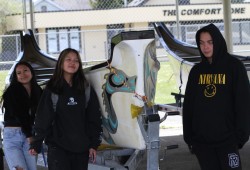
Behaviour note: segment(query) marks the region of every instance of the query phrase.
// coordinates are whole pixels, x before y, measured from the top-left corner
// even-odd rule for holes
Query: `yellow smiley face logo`
[[[210,84],[206,86],[204,91],[204,95],[207,97],[213,97],[216,93],[216,86],[212,84]]]

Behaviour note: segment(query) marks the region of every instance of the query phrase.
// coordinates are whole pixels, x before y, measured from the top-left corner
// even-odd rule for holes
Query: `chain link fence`
[[[10,69],[13,62],[17,57],[21,50],[20,36],[19,33],[20,29],[8,31],[8,25],[6,20],[6,16],[22,16],[21,22],[12,24],[18,28],[22,28],[21,31],[26,30],[25,25],[31,26],[24,14],[25,13],[29,14],[34,10],[34,35],[41,50],[50,55],[57,57],[62,49],[69,47],[77,49],[80,53],[84,62],[105,60],[109,58],[110,54],[110,41],[113,36],[123,31],[128,31],[148,29],[153,29],[150,19],[147,24],[134,23],[134,19],[140,18],[140,12],[135,16],[130,16],[130,11],[150,8],[157,8],[164,7],[174,9],[163,12],[170,17],[174,16],[175,20],[171,20],[167,18],[157,22],[164,22],[173,34],[175,36],[182,41],[195,45],[195,34],[198,29],[209,23],[214,23],[218,26],[222,33],[224,33],[223,13],[216,7],[217,11],[213,11],[209,6],[215,4],[222,9],[222,0],[209,0],[205,2],[200,2],[200,0],[111,0],[107,1],[101,0],[51,0],[49,4],[43,4],[49,1],[33,1],[32,7],[29,0],[0,0],[0,22],[1,26],[0,35],[0,74],[5,73]],[[250,55],[249,49],[250,41],[250,19],[248,16],[238,19],[237,15],[233,15],[232,21],[232,31],[234,52],[241,55]],[[59,14],[66,11],[71,12],[73,16],[71,19],[76,24],[65,27],[56,26],[57,22],[52,24],[47,28],[40,28],[40,25],[46,24],[52,18],[50,14]],[[114,16],[115,20],[110,20],[110,23],[106,25],[102,24],[104,18],[95,18],[95,11],[105,11],[110,12],[113,10],[123,10],[120,16]],[[198,21],[194,18],[184,18],[198,12],[203,13],[221,12],[219,18]],[[94,22],[93,26],[77,25],[84,22],[78,14],[79,10],[87,13],[92,12],[90,19]],[[232,13],[237,13],[237,10],[244,10],[237,6],[241,4],[250,5],[246,0],[232,0]],[[47,19],[36,23],[41,15],[48,15]],[[195,6],[208,9],[203,11],[198,11],[192,7]],[[68,14],[63,15],[57,20],[66,20]],[[131,22],[123,23],[122,14],[127,20],[131,19]],[[179,7],[179,13],[186,12],[186,15],[176,15]],[[157,49],[162,49],[161,45],[157,41]],[[3,87],[4,82],[1,78],[0,87]],[[150,18],[153,14],[149,12],[146,17]],[[177,7],[176,2],[179,3]],[[190,6],[190,10],[185,10],[189,8]],[[140,25],[136,27],[133,25]],[[101,25],[95,25],[99,23]],[[158,38],[156,34],[156,39]]]

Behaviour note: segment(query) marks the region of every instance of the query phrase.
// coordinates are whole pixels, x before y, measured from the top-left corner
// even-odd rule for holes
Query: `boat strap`
[[[182,69],[184,61],[185,60],[182,60],[180,66],[180,81],[179,92],[179,96],[183,95],[181,93],[181,88],[183,84],[182,75]],[[181,107],[182,103],[181,105],[181,100],[179,103],[179,107]]]

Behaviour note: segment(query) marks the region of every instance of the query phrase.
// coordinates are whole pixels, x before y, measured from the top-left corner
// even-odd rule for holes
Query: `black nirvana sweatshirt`
[[[183,130],[185,142],[190,145],[196,145],[216,147],[227,145],[237,145],[241,147],[249,140],[250,114],[250,95],[249,82],[246,70],[242,62],[232,55],[230,55],[227,51],[226,43],[218,28],[215,25],[211,24],[204,27],[197,32],[196,37],[196,41],[202,58],[201,62],[193,67],[190,72],[186,89],[183,107]],[[209,32],[213,41],[213,48],[212,63],[209,63],[206,58],[202,53],[200,47],[200,36],[201,32]]]

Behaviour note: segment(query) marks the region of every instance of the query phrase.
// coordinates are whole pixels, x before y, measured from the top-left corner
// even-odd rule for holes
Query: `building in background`
[[[57,3],[53,2],[55,1],[49,0],[38,0],[34,2],[34,11],[37,12],[41,12],[56,11],[62,11],[67,10]],[[29,10],[29,6],[27,6],[28,12]]]
[[[97,0],[35,0],[34,5],[33,22],[28,9],[26,14],[27,22],[27,28],[30,28],[33,23],[39,47],[44,51],[55,56],[59,54],[61,50],[67,47],[71,47],[77,49],[81,54],[83,61],[101,60],[109,58],[109,51],[110,41],[113,36],[122,31],[152,29],[152,23],[157,22],[165,22],[173,34],[183,41],[195,45],[195,34],[198,29],[206,24],[213,22],[219,27],[222,32],[224,31],[222,0],[209,0],[205,1],[195,0],[179,0],[179,7],[176,6],[176,0],[121,0],[122,3],[118,4],[111,0],[107,1]],[[250,40],[250,3],[239,0],[234,0],[232,4],[233,34],[234,51],[241,51],[249,48]],[[24,30],[24,16],[21,14],[6,15],[7,27],[7,32]],[[158,55],[165,55],[159,45]],[[177,21],[177,9],[179,12],[179,21]],[[27,9],[29,7],[28,0],[27,1]],[[248,55],[246,50],[244,55]]]

